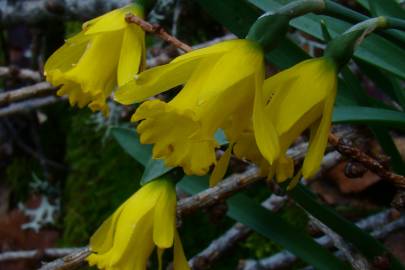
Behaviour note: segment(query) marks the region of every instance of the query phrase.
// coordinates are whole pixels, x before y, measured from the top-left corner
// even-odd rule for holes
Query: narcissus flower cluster
[[[302,62],[265,80],[264,54],[261,45],[253,40],[241,39],[223,42],[179,56],[168,64],[156,67],[142,72],[145,62],[144,32],[136,25],[126,23],[125,16],[128,12],[142,17],[142,9],[135,3],[84,23],[82,32],[71,38],[49,58],[45,66],[46,79],[55,86],[59,86],[58,95],[68,95],[70,103],[82,107],[87,105],[94,111],[108,112],[106,101],[113,91],[115,100],[126,105],[142,102],[133,115],[131,120],[139,122],[137,129],[142,144],[153,144],[153,159],[163,159],[168,167],[182,167],[186,174],[205,175],[216,164],[209,183],[213,186],[224,176],[232,153],[239,158],[259,164],[263,174],[280,182],[293,178],[289,186],[294,185],[301,175],[308,179],[318,171],[326,147],[337,86],[337,67],[330,57],[316,58]],[[174,246],[173,268],[177,270],[189,269],[175,225],[176,195],[173,185],[169,180],[159,179],[148,183],[121,205],[111,217],[104,222],[90,240],[90,247],[93,252],[88,258],[89,263],[103,269],[118,269],[145,270],[150,256],[156,247],[160,267],[163,250]],[[294,171],[294,161],[287,154],[287,150],[306,129],[310,130],[309,146],[302,168],[298,173]],[[228,148],[218,162],[215,154],[219,144],[214,135],[219,129],[223,130],[229,142]],[[182,90],[169,101],[149,98],[183,84]]]
[[[66,41],[64,45],[60,48],[46,61],[44,73],[48,82],[55,86],[61,86],[57,93],[59,95],[68,95],[71,106],[76,104],[80,107],[88,106],[94,111],[101,111],[105,114],[109,113],[106,100],[115,88],[125,84],[145,66],[145,59],[144,32],[139,26],[125,22],[125,15],[130,12],[142,17],[143,12],[140,6],[133,4],[110,12],[87,22],[83,24],[81,32]]]

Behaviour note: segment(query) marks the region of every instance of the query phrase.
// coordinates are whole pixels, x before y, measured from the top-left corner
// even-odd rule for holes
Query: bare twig
[[[79,249],[68,255],[53,261],[42,266],[39,270],[65,270],[76,269],[82,265],[84,264],[84,259],[92,253],[88,247],[84,247]]]
[[[49,93],[55,89],[57,89],[47,82],[41,82],[36,84],[24,87],[6,92],[0,94],[0,105],[3,105],[11,103],[17,101],[34,97],[41,94],[48,93]]]
[[[140,26],[144,31],[158,35],[160,38],[167,42],[184,51],[184,52],[188,52],[192,50],[192,47],[182,42],[176,38],[167,33],[161,26],[157,25],[153,25],[137,16],[133,14],[130,13],[126,15],[126,21],[129,23],[134,23]]]
[[[178,54],[175,52],[168,52],[166,51],[162,53],[155,57],[153,57],[147,60],[147,65],[148,67],[152,67],[168,63],[169,62],[174,58],[172,57]],[[193,50],[203,48],[224,41],[235,39],[237,38],[235,35],[231,34],[227,34],[227,35],[217,38],[211,40],[206,42],[201,43],[192,47]],[[174,51],[178,51],[176,50],[171,50]]]
[[[17,78],[23,80],[29,80],[38,82],[42,80],[41,75],[38,71],[36,71],[29,69],[20,69],[17,67],[0,67],[0,78],[5,77]]]
[[[205,190],[197,194],[187,198],[183,199],[178,202],[177,209],[178,216],[181,217],[182,215],[191,213],[197,209],[207,207],[212,205],[227,198],[236,192],[261,179],[259,167],[252,166],[244,172],[239,174],[234,174],[230,176],[221,182],[216,186]]]
[[[240,223],[237,223],[234,225],[221,236],[210,243],[208,247],[188,261],[191,268],[195,270],[206,269],[208,268],[225,253],[231,249],[235,247],[235,245],[246,238],[252,232],[250,228]],[[269,198],[262,203],[262,206],[273,212],[277,211],[284,205],[287,200],[287,196],[279,196],[272,194]]]
[[[405,216],[401,217],[401,219],[391,222],[394,216],[392,210],[387,210],[368,217],[357,222],[356,225],[363,230],[375,230],[371,234],[374,238],[380,239],[384,238],[389,233],[401,227],[399,226],[405,227]],[[297,261],[299,259],[290,252],[285,250],[263,259],[257,260],[250,259],[241,261],[240,264],[240,269],[247,270],[271,270],[287,268]],[[333,248],[333,240],[328,236],[326,235],[315,239],[316,242],[327,248]]]
[[[329,134],[329,141],[341,154],[346,155],[363,164],[365,167],[379,176],[383,179],[387,180],[394,184],[398,189],[397,193],[390,205],[400,210],[405,209],[405,177],[401,175],[395,173],[385,168],[380,162],[373,158],[368,155],[359,149],[350,145],[346,144],[343,140],[332,134]]]
[[[16,260],[27,259],[38,259],[44,257],[52,257],[56,258],[68,255],[83,250],[83,248],[46,248],[48,249],[39,250],[41,249],[35,250],[12,251],[11,251],[0,253],[0,261]]]
[[[36,24],[48,20],[78,20],[82,21],[86,20],[131,3],[131,0],[111,0],[107,1],[91,0],[84,1],[82,0],[66,0],[62,1],[52,0],[41,0],[19,1],[0,0],[0,24],[5,25],[9,25],[21,23],[30,24]]]
[[[312,223],[322,231],[326,235],[330,238],[336,248],[341,252],[343,256],[350,264],[355,270],[366,270],[370,269],[369,263],[368,263],[367,259],[357,252],[353,252],[350,246],[336,233],[327,226],[312,215],[308,214],[309,217]]]
[[[2,108],[0,108],[0,117],[8,116],[14,114],[24,112],[35,109],[62,101],[64,101],[68,99],[64,97],[47,96],[49,97],[31,99],[26,101],[10,104],[9,106]]]
[[[405,177],[401,175],[396,174],[388,170],[378,161],[357,148],[346,144],[343,140],[332,134],[329,134],[329,142],[342,154],[350,157],[356,160],[361,163],[367,168],[371,171],[383,178],[391,182],[398,187],[405,188]]]

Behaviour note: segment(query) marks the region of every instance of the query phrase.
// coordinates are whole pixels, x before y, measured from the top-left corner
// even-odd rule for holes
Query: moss
[[[128,156],[118,144],[112,138],[108,138],[104,145],[102,142],[104,134],[103,130],[95,130],[95,124],[88,123],[90,114],[86,112],[80,112],[77,116],[73,117],[71,127],[67,137],[67,144],[66,159],[71,169],[65,184],[63,200],[64,204],[62,245],[82,245],[87,243],[90,236],[105,219],[127,198],[136,191],[140,184],[138,184],[142,169],[132,158]]]

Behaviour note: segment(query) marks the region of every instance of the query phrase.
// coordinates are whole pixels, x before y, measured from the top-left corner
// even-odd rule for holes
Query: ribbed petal
[[[68,80],[73,81],[81,85],[82,91],[91,93],[94,97],[99,94],[103,94],[105,98],[111,93],[112,89],[116,82],[116,72],[122,39],[122,34],[115,32],[107,33],[95,36],[89,43],[89,47],[83,55],[80,60],[74,68],[65,73],[65,78]]]
[[[233,145],[235,143],[230,143],[227,149],[221,157],[217,163],[212,173],[211,174],[209,181],[209,186],[212,187],[216,186],[220,180],[222,180],[225,175],[230,161]]]
[[[285,132],[298,122],[298,119],[312,108],[323,101],[330,93],[332,85],[334,85],[336,75],[335,70],[332,64],[324,58],[318,58],[305,61],[293,67],[274,76],[265,83],[266,88],[281,89],[275,93],[268,106],[269,108],[268,114],[273,116],[276,129],[280,134]],[[289,77],[289,81],[286,83],[286,77]],[[299,104],[299,106],[293,106],[290,104]]]
[[[257,79],[255,93],[255,97],[253,115],[253,125],[255,137],[256,142],[259,149],[264,158],[271,164],[278,157],[280,149],[279,148],[278,135],[274,126],[265,112],[265,102],[263,94],[262,84],[260,84],[260,79]]]
[[[174,237],[175,226],[176,208],[176,193],[174,189],[173,184],[167,181],[161,181],[161,185],[164,185],[164,190],[161,195],[156,205],[154,213],[154,219],[153,238],[154,242],[158,247],[163,248],[168,248],[172,246]]]
[[[175,233],[174,244],[174,253],[173,268],[176,270],[190,270],[189,265],[188,267],[188,262],[184,253],[184,252],[180,238],[178,234],[177,229]]]
[[[328,135],[330,131],[333,107],[335,99],[336,91],[336,84],[331,94],[326,100],[325,102],[323,114],[319,124],[315,124],[313,128],[311,128],[309,147],[303,163],[302,171],[304,178],[308,179],[312,177],[316,174],[320,167],[321,162],[327,145],[328,139]]]
[[[124,31],[117,73],[117,78],[118,86],[121,86],[133,79],[138,72],[142,63],[143,54],[144,38],[144,32],[140,28],[136,26],[131,25],[126,27]]]
[[[79,60],[84,53],[87,47],[90,38],[85,36],[83,33],[79,33],[74,37],[66,41],[65,44],[56,51],[50,56],[46,62],[44,69],[44,73],[48,80],[55,86],[59,85],[63,83],[60,79],[63,72],[65,72],[73,68]],[[54,75],[57,70],[59,76]]]
[[[200,59],[192,59],[194,60],[171,63],[153,68],[147,70],[136,76],[135,78],[119,88],[114,95],[114,99],[121,104],[127,105],[139,102],[175,87],[184,83],[189,79]]]
[[[122,30],[129,25],[125,20],[125,15],[128,13],[133,13],[138,16],[142,17],[143,15],[142,9],[138,5],[132,4],[134,5],[129,5],[119,9],[116,9],[103,15],[91,20],[84,23],[82,27],[86,35],[98,34],[98,33],[115,31]]]

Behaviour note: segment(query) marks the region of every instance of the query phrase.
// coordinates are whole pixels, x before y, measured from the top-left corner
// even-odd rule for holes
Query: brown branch
[[[327,236],[328,236],[333,244],[342,254],[345,259],[349,262],[353,269],[358,270],[369,270],[370,266],[366,258],[365,258],[360,254],[358,252],[354,252],[350,246],[344,241],[342,237],[332,230],[326,225],[312,215],[308,214],[311,222],[318,228]]]
[[[38,82],[42,80],[41,74],[37,71],[32,70],[30,69],[26,69],[15,67],[0,67],[0,78],[5,77],[17,78],[23,80],[29,80]]]
[[[242,241],[251,234],[252,230],[248,227],[240,223],[237,223],[234,225],[221,236],[210,243],[208,247],[189,260],[189,266],[194,270],[200,270],[209,268],[213,263],[221,257],[227,252],[236,246],[236,244]],[[276,212],[283,207],[287,200],[287,196],[279,196],[272,194],[269,198],[262,203],[262,206],[271,211]]]
[[[35,24],[46,21],[78,20],[82,21],[90,19],[112,10],[126,5],[132,2],[129,0],[111,0],[107,1],[91,0],[86,1],[80,0],[66,0],[62,1],[58,0],[41,0],[19,1],[0,0],[0,25],[10,25],[22,23],[27,24]]]
[[[221,182],[216,186],[205,190],[197,194],[184,199],[180,200],[177,205],[177,213],[180,218],[183,215],[191,213],[200,208],[205,208],[213,205],[225,199],[244,188],[260,179],[261,179],[259,171],[260,172],[259,168],[253,165],[244,172],[239,174],[234,174],[230,176]]]
[[[63,270],[76,269],[84,264],[84,259],[92,253],[88,247],[84,247],[66,256],[53,261],[42,266],[39,270]]]
[[[129,23],[133,23],[138,25],[146,32],[148,32],[154,34],[158,36],[165,41],[184,51],[184,52],[188,52],[192,51],[192,47],[182,42],[178,39],[167,33],[161,26],[157,25],[153,25],[137,16],[133,14],[129,13],[130,14],[127,14],[125,19]]]
[[[20,88],[16,90],[13,90],[6,92],[0,94],[0,105],[4,105],[17,101],[34,97],[42,94],[49,93],[54,90],[57,89],[50,84],[51,83],[45,82],[41,82],[36,84]]]
[[[0,261],[20,260],[23,259],[39,259],[45,257],[52,257],[56,258],[68,255],[75,252],[81,251],[84,248],[48,248],[46,249],[29,250],[13,251],[8,251],[1,253],[0,254]]]
[[[371,235],[377,239],[382,239],[392,232],[400,228],[405,228],[405,216],[403,216],[399,219],[395,220],[396,217],[393,210],[387,210],[370,216],[357,222],[356,225],[363,230],[372,230]],[[269,257],[258,260],[250,259],[240,261],[239,268],[241,270],[266,270],[287,269],[294,263],[298,261],[298,258],[289,251],[285,250],[272,255]],[[334,246],[332,239],[328,235],[324,235],[315,239],[317,243],[331,250]]]
[[[343,141],[343,140],[332,134],[329,134],[329,142],[342,154],[350,157],[356,160],[364,165],[368,169],[376,174],[382,178],[387,180],[391,182],[396,186],[401,188],[405,188],[405,177],[392,172],[386,169],[380,162],[366,154],[358,148],[349,145]]]
[[[0,108],[0,117],[8,116],[14,114],[25,112],[42,107],[56,103],[61,101],[65,101],[68,99],[65,97],[61,97],[61,98],[53,96],[49,96],[47,97],[32,99],[30,99],[26,101],[14,103],[7,106],[3,108]]]

